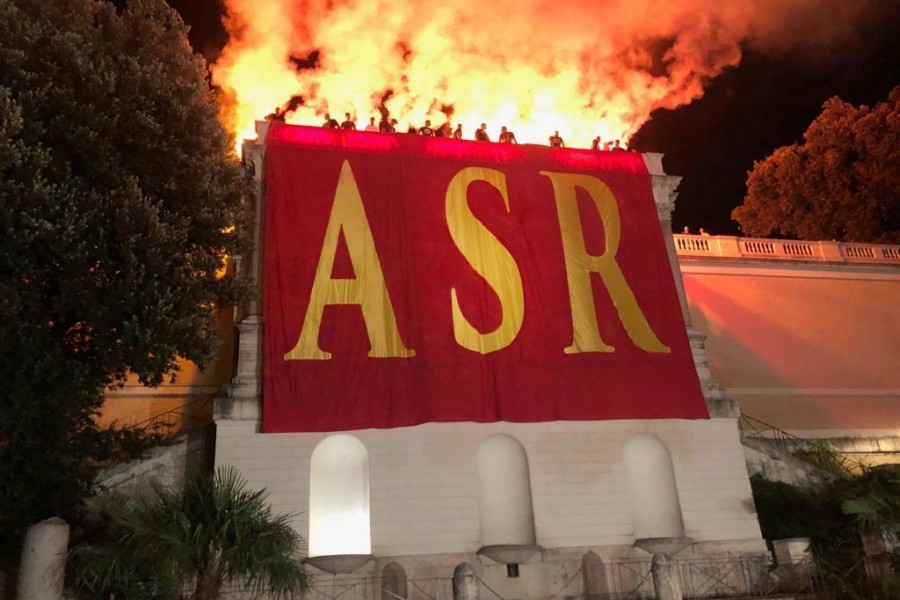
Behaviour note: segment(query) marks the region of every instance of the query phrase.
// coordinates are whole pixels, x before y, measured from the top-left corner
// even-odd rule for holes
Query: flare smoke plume
[[[839,1],[815,0],[472,0],[225,0],[230,41],[213,69],[214,80],[234,101],[231,118],[237,137],[252,137],[253,122],[280,106],[294,108],[287,121],[318,125],[327,111],[340,120],[349,111],[362,127],[372,115],[379,121],[383,108],[400,121],[401,130],[430,118],[435,126],[447,120],[464,124],[466,138],[484,121],[495,138],[501,124],[512,128],[521,142],[545,143],[555,129],[572,145],[587,146],[596,134],[604,140],[629,138],[657,108],[673,109],[701,97],[708,81],[741,61],[742,45],[751,44],[779,51],[799,46],[814,49],[847,42],[854,23],[872,0]]]

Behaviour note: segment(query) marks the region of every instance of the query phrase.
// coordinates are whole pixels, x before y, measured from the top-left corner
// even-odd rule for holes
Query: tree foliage
[[[110,3],[89,0],[0,0],[0,437],[0,537],[8,542],[29,523],[55,514],[68,519],[89,489],[98,464],[109,457],[121,432],[98,428],[95,421],[106,388],[122,383],[129,372],[153,386],[177,370],[179,356],[203,364],[213,352],[216,337],[215,308],[233,302],[247,288],[240,280],[218,277],[225,256],[242,250],[251,182],[232,150],[232,141],[217,119],[218,108],[202,59],[192,53],[182,21],[162,0],[134,0],[120,13]]]
[[[888,100],[871,107],[856,107],[835,97],[825,102],[822,113],[806,129],[803,142],[777,149],[771,156],[755,163],[748,177],[745,201],[731,215],[748,235],[761,236],[776,235],[809,239],[886,243],[900,243],[900,105],[900,86],[890,93]]]
[[[841,479],[820,489],[799,487],[781,482],[768,480],[756,473],[750,480],[762,534],[767,541],[799,537],[810,537],[815,556],[826,563],[843,562],[846,551],[850,550],[855,558],[861,551],[861,543],[858,531],[852,518],[843,513],[841,506],[847,484]]]
[[[305,588],[306,578],[300,562],[301,539],[289,524],[290,515],[274,515],[266,502],[264,492],[247,490],[245,483],[233,469],[220,469],[212,476],[191,477],[180,492],[155,486],[152,499],[114,508],[101,542],[77,547],[73,553],[76,588],[92,597],[110,595],[131,599],[152,598],[177,598],[185,587],[192,589],[194,600],[214,600],[226,584],[278,596],[290,596]]]
[[[900,526],[900,465],[885,465],[880,467],[865,470],[859,478],[856,493],[844,500],[842,504],[843,512],[854,517],[861,528],[882,528],[892,526]]]
[[[859,464],[855,470],[842,469],[839,476],[818,487],[802,487],[769,480],[758,474],[752,476],[750,480],[762,534],[767,541],[797,537],[810,537],[813,556],[820,574],[845,593],[842,597],[855,598],[895,598],[900,582],[895,576],[881,582],[868,581],[865,571],[857,568],[864,555],[861,531],[900,525],[900,465],[886,465],[871,467]],[[864,588],[868,590],[867,594],[861,593]]]

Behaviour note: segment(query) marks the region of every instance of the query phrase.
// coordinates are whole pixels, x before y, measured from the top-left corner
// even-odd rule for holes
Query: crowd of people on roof
[[[433,127],[431,121],[426,119],[424,125],[418,128],[410,124],[406,133],[432,137],[442,137],[463,140],[462,124],[457,124],[455,130],[449,121],[438,127]],[[369,132],[392,133],[398,133],[399,124],[396,119],[383,117],[377,125],[375,117],[371,117],[363,130]],[[340,123],[327,112],[322,127],[330,129],[357,130],[357,125],[350,113],[345,113],[345,119]],[[626,150],[619,140],[614,140],[602,142],[599,135],[592,140],[591,150],[622,151]],[[502,144],[518,144],[515,134],[503,125],[497,141]],[[474,140],[480,142],[492,142],[491,138],[487,131],[486,123],[481,123],[479,128],[475,130]],[[565,142],[557,130],[548,139],[550,147],[566,147]],[[277,107],[274,112],[267,116],[266,120],[270,121],[285,122],[286,112]]]

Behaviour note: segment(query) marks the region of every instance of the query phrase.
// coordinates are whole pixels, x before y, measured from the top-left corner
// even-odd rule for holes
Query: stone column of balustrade
[[[677,572],[677,568],[672,557],[666,554],[656,554],[652,557],[651,566],[651,574],[654,586],[656,596],[656,600],[683,600],[683,594]]]
[[[263,321],[259,295],[235,312],[238,351],[234,378],[227,387],[226,392],[216,399],[215,419],[259,419],[259,398],[261,394],[262,334]],[[268,122],[256,122],[258,140],[245,143],[242,148],[244,159],[254,168],[254,179],[256,183],[253,240],[253,248],[247,256],[236,257],[235,266],[237,272],[248,276],[257,290],[261,289],[263,233],[264,197],[264,165],[265,139],[268,127]]]
[[[453,600],[479,600],[479,586],[477,574],[474,568],[468,562],[462,562],[455,568],[452,580]]]
[[[651,176],[654,196],[662,234],[666,246],[669,262],[672,272],[696,368],[711,416],[715,418],[737,418],[739,414],[737,403],[725,396],[725,392],[714,379],[709,367],[705,344],[706,336],[693,328],[674,240],[671,218],[677,196],[677,188],[681,181],[680,177],[665,174],[662,165],[662,153],[645,153],[643,156]]]
[[[70,527],[64,520],[54,517],[33,525],[27,530],[22,552],[17,590],[17,600],[63,600],[65,568]]]

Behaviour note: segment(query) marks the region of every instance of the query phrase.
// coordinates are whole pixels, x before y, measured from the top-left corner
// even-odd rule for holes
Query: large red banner
[[[484,143],[396,134],[352,132],[272,124],[266,140],[265,162],[263,431],[270,432],[325,431],[402,427],[428,422],[534,422],[564,420],[707,418],[652,194],[650,177],[640,154]]]

